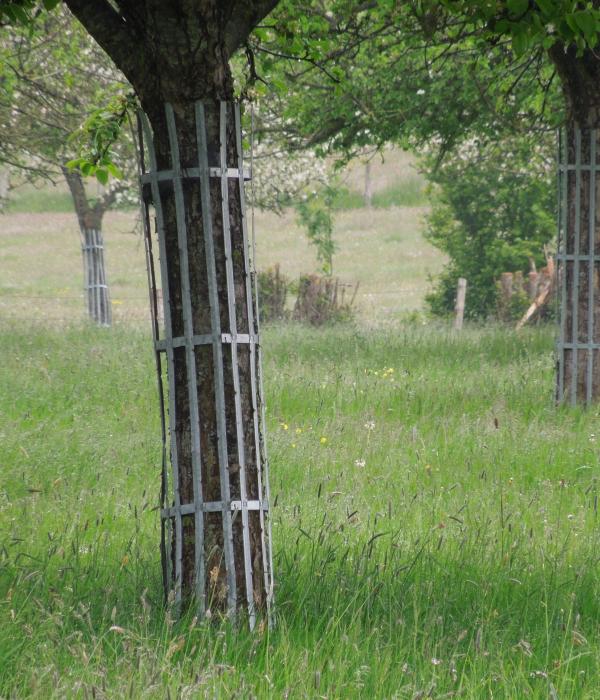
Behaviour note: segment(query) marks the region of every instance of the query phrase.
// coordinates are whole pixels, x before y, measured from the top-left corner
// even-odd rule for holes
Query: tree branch
[[[71,11],[96,41],[112,59],[117,66],[128,78],[139,70],[140,51],[143,43],[143,37],[137,29],[115,10],[108,0],[95,0],[91,2],[87,0],[64,0]],[[137,50],[133,51],[134,46]]]
[[[224,29],[225,46],[230,57],[241,47],[245,45],[250,35],[256,26],[276,7],[280,0],[239,0],[234,6],[230,17]]]

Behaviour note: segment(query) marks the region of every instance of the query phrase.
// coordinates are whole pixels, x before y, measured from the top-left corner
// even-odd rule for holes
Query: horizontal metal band
[[[573,254],[557,253],[557,260],[562,261],[576,261],[574,260],[589,262],[589,261],[600,262],[600,255],[596,254],[592,255],[586,254],[578,254],[580,255]]]
[[[155,342],[155,349],[160,352],[165,352],[168,346],[175,348],[182,347],[186,347],[188,341],[186,337],[179,337],[171,339],[170,343],[167,339],[162,339]],[[193,335],[191,341],[192,346],[201,345],[210,345],[213,341],[213,336],[209,334],[204,335]],[[242,344],[257,343],[256,336],[247,334],[237,334],[235,337],[237,343]],[[224,344],[232,344],[232,334],[223,333],[221,336],[221,342]]]
[[[83,245],[82,244],[81,249],[85,251],[88,250],[104,250],[104,247],[105,248],[103,244],[99,244],[97,245]]]
[[[181,168],[181,175],[182,179],[200,179],[200,169],[196,167]],[[156,175],[157,180],[160,182],[173,180],[173,169],[158,171]],[[227,168],[227,178],[239,179],[239,168]],[[222,174],[221,168],[213,167],[209,169],[210,177],[221,178]],[[140,176],[141,184],[147,184],[151,183],[153,174],[151,173],[146,173]],[[243,168],[243,174],[244,180],[251,180],[251,170]]]
[[[564,343],[559,342],[555,343],[555,348],[561,349],[574,350],[572,349],[583,350],[596,350],[600,349],[600,344],[596,343],[584,343],[586,342],[578,343]]]
[[[200,509],[203,512],[221,512],[223,509],[223,503],[220,501],[216,502],[206,502],[201,504]],[[193,503],[181,505],[179,513],[183,516],[192,514],[196,512],[196,505]],[[175,517],[178,511],[175,507],[167,508],[161,510],[161,518],[166,519]],[[250,511],[260,511],[260,502],[257,500],[250,500],[246,502],[246,509]],[[239,500],[231,500],[231,511],[242,511],[242,502]],[[269,504],[266,500],[262,502],[262,511],[269,511]]]
[[[99,285],[94,285],[84,286],[83,288],[84,290],[99,289],[108,289],[108,286],[105,284],[97,284]],[[65,298],[67,297],[62,297]]]
[[[577,171],[584,172],[593,170],[597,172],[600,171],[600,163],[594,165],[588,165],[580,164],[582,165],[570,164],[567,165],[561,164],[558,165],[559,172],[572,171]]]

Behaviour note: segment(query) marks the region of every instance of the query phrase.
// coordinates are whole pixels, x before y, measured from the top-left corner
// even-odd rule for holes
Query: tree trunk
[[[0,172],[0,200],[7,200],[9,192],[9,176],[7,172],[3,171],[4,172]]]
[[[240,157],[233,102],[192,103],[178,113],[167,104],[173,120],[170,144],[163,143],[158,130],[162,114],[151,114],[158,171],[172,168],[170,145],[177,143],[183,180],[179,203],[176,183],[155,184],[154,203],[158,192],[161,213],[157,217],[162,268],[167,363],[170,368],[169,389],[173,506],[164,512],[172,529],[170,585],[178,596],[197,598],[200,606],[232,610],[245,601],[250,610],[265,603],[268,592],[265,576],[268,572],[263,507],[268,505],[261,476],[256,347],[257,329],[253,320],[251,283],[244,223],[243,189],[239,177],[223,176],[222,159],[230,170],[238,168]],[[198,130],[205,127],[207,168],[220,168],[221,176],[207,178],[205,188],[198,178],[189,177],[189,168],[202,167],[203,153],[199,153]],[[212,342],[179,341],[200,337]],[[241,511],[236,518],[234,504],[239,502]],[[204,124],[199,120],[199,109],[203,110]],[[246,511],[245,503],[259,506]]]
[[[562,283],[559,292],[560,306],[560,335],[558,343],[557,389],[556,398],[558,403],[565,401],[574,406],[578,403],[590,405],[600,399],[600,365],[598,351],[600,340],[600,291],[596,256],[600,255],[600,218],[598,193],[599,185],[595,168],[600,159],[600,62],[592,51],[586,49],[582,57],[576,57],[577,49],[573,43],[566,49],[558,42],[548,51],[561,79],[567,109],[565,135],[561,146],[562,154],[559,169],[561,188],[560,226],[562,243],[557,267],[562,268]]]
[[[365,181],[364,200],[366,209],[371,207],[372,194],[371,193],[371,162],[367,161],[365,165]]]
[[[155,346],[167,355],[169,420],[172,480],[163,520],[171,535],[167,587],[177,599],[208,609],[232,613],[239,607],[247,607],[252,624],[255,611],[268,604],[272,591],[269,545],[265,538],[264,512],[269,506],[259,419],[257,351],[258,335],[253,318],[247,243],[244,224],[243,179],[233,172],[240,164],[241,139],[236,136],[233,99],[233,81],[228,60],[278,0],[208,0],[198,3],[176,0],[166,3],[149,0],[117,2],[118,11],[102,0],[92,3],[81,0],[67,0],[67,4],[129,79],[150,122],[155,163],[150,152],[150,170],[163,173],[160,182],[155,175],[143,190],[144,201],[154,203],[159,240],[166,335]]]
[[[84,274],[84,290],[86,297],[86,306],[88,316],[101,326],[110,327],[112,320],[112,312],[104,259],[104,248],[102,232],[102,223],[103,215],[107,205],[105,201],[100,200],[101,204],[97,203],[93,208],[89,206],[82,179],[79,171],[63,168],[63,173],[69,185],[80,227]]]

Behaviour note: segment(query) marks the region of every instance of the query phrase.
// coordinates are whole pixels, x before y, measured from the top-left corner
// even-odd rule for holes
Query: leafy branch
[[[41,4],[34,0],[0,0],[0,26],[6,23],[11,24],[21,24],[27,27],[31,27],[34,21],[42,12],[42,8],[48,11],[53,10],[58,4],[60,0],[42,0]]]
[[[79,168],[84,177],[95,175],[97,179],[102,185],[106,185],[110,173],[117,179],[122,179],[122,173],[115,163],[116,153],[112,150],[115,143],[120,139],[123,127],[130,114],[141,108],[135,94],[132,90],[125,94],[112,99],[108,106],[95,111],[83,124],[80,128],[69,137],[69,142],[80,142],[77,149],[79,157],[66,164],[68,168]]]
[[[298,225],[306,227],[308,242],[317,248],[317,258],[322,264],[322,272],[330,277],[333,273],[333,255],[339,247],[333,238],[334,228],[332,218],[332,206],[340,191],[325,184],[321,192],[316,192],[306,195],[295,204],[296,220]]]

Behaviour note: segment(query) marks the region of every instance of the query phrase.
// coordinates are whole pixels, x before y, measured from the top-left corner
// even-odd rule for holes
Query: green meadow
[[[517,334],[505,328],[470,327],[457,336],[448,326],[362,320],[321,330],[295,325],[271,327],[263,333],[276,589],[274,619],[250,632],[243,618],[233,623],[177,615],[163,595],[160,574],[158,494],[159,490],[160,436],[155,370],[148,328],[120,322],[110,331],[83,324],[1,322],[0,339],[0,697],[50,699],[335,698],[597,698],[600,692],[599,561],[597,517],[598,413],[553,408],[554,357],[551,328],[531,328]]]

